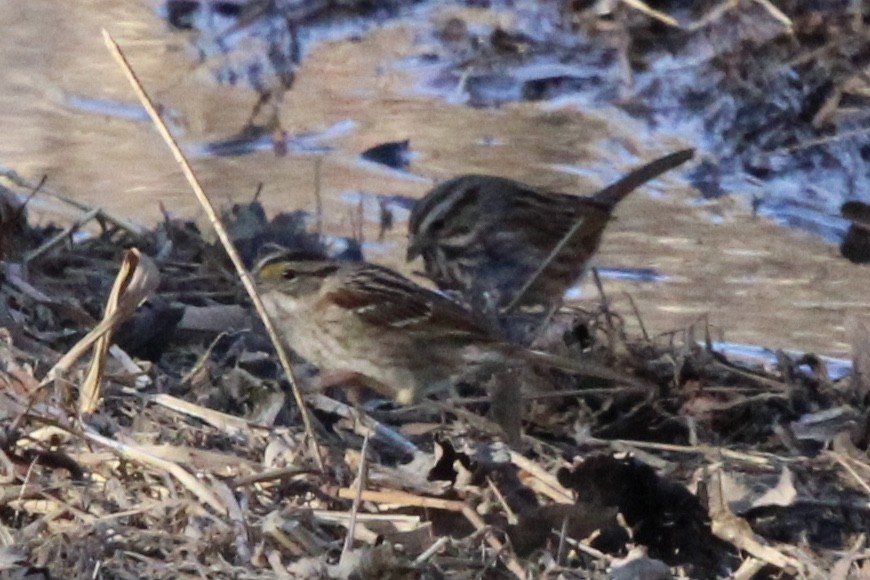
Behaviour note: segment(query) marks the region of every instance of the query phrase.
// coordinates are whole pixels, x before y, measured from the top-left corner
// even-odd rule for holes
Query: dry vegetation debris
[[[842,578],[868,568],[867,530],[870,526],[868,388],[863,373],[831,381],[820,359],[791,360],[783,353],[777,373],[733,364],[693,337],[705,327],[654,339],[625,337],[619,314],[601,308],[569,315],[545,339],[552,347],[597,353],[627,368],[655,389],[624,388],[552,375],[565,390],[520,403],[525,434],[519,446],[506,447],[499,424],[488,419],[484,385],[466,385],[467,398],[425,402],[417,407],[354,406],[342,401],[342,391],[308,392],[323,467],[318,467],[270,347],[221,251],[201,237],[195,224],[169,219],[150,232],[132,232],[106,222],[85,241],[54,243],[56,228],[31,228],[23,212],[11,212],[18,219],[8,229],[2,284],[4,327],[0,344],[2,497],[3,569],[41,569],[51,577],[390,577],[515,577],[527,574],[584,578],[666,577],[677,569],[692,577],[822,577],[839,569]],[[273,224],[289,224],[293,241],[316,243],[290,215],[267,220],[256,203],[224,211],[224,220],[243,248],[253,227],[263,244],[274,241]],[[856,369],[863,369],[868,355],[867,329],[856,328]],[[92,338],[106,319],[115,339],[84,350],[76,346]],[[299,379],[311,389],[317,374],[302,365]]]
[[[619,316],[606,307],[569,314],[549,343],[567,351],[591,352],[619,364],[653,387],[641,390],[554,376],[562,391],[516,403],[525,433],[519,445],[506,447],[499,422],[488,420],[484,385],[467,384],[467,397],[403,408],[350,405],[339,391],[306,393],[320,456],[315,456],[272,351],[224,254],[195,224],[168,218],[152,231],[140,231],[96,209],[80,208],[83,218],[65,228],[28,224],[21,199],[35,192],[9,173],[10,187],[0,191],[0,321],[0,571],[13,577],[206,578],[322,577],[367,578],[468,577],[667,578],[678,572],[694,578],[860,577],[870,573],[870,460],[870,385],[866,376],[870,346],[868,329],[855,325],[853,374],[832,380],[819,357],[792,358],[781,352],[775,371],[735,363],[713,351],[703,323],[665,337],[626,337]],[[249,261],[266,242],[310,249],[320,243],[297,214],[267,219],[257,204],[242,204],[224,213],[224,220]],[[806,119],[790,128],[827,124],[834,104],[845,102],[865,53],[847,51],[849,67],[812,101],[819,106],[790,108],[770,126],[734,130],[767,149],[790,146],[777,131],[802,111]],[[800,2],[749,2],[785,28],[799,26]],[[671,27],[660,8],[634,1],[623,4]],[[724,2],[698,21],[723,19],[744,3]],[[301,386],[316,385],[316,372],[297,361]],[[496,47],[526,46],[508,35],[494,36]],[[91,237],[75,239],[70,235],[96,221]]]

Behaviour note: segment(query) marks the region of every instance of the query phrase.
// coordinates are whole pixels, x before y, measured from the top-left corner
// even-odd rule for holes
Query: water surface
[[[320,159],[319,185],[326,233],[348,235],[362,212],[369,259],[410,272],[420,266],[403,264],[406,210],[395,205],[396,228],[378,242],[378,196],[421,196],[434,181],[465,172],[493,173],[552,188],[588,193],[636,165],[691,143],[674,136],[657,137],[622,112],[607,109],[587,110],[575,104],[513,103],[490,109],[468,107],[435,92],[422,90],[436,73],[423,57],[432,50],[427,22],[446,19],[444,10],[432,10],[414,22],[392,22],[359,38],[319,44],[309,51],[281,108],[281,124],[290,134],[288,154],[276,157],[267,144],[246,155],[208,156],[206,145],[234,136],[246,121],[257,96],[247,88],[214,85],[207,65],[197,65],[183,34],[172,32],[156,13],[157,3],[96,1],[59,6],[45,0],[0,3],[0,14],[10,25],[0,42],[0,59],[7,77],[0,87],[0,119],[4,128],[0,162],[35,181],[45,174],[51,187],[81,201],[147,225],[161,218],[160,204],[175,216],[201,214],[173,159],[136,104],[128,84],[103,45],[100,29],[106,27],[121,45],[150,93],[162,106],[210,195],[218,203],[249,200],[262,183],[261,199],[270,211],[314,208],[316,159]],[[720,340],[846,356],[850,351],[843,324],[849,316],[870,320],[869,270],[839,259],[836,248],[816,237],[782,228],[768,219],[752,217],[749,192],[734,190],[730,196],[704,202],[677,172],[655,182],[624,201],[604,241],[597,263],[615,269],[650,271],[656,275],[605,277],[605,290],[633,330],[638,328],[625,294],[632,296],[651,334],[681,329],[706,315]],[[409,139],[414,154],[408,172],[399,172],[359,159],[360,152],[381,142]],[[588,283],[583,289],[581,301],[597,297]]]

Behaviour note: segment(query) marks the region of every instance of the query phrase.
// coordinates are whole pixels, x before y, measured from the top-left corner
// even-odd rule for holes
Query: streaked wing
[[[472,313],[443,296],[420,286],[393,271],[373,265],[364,265],[347,276],[340,288],[332,291],[328,296],[335,304],[353,311],[356,316],[372,326],[413,331],[416,326],[422,331],[440,334],[463,334],[479,338],[489,338],[487,331],[473,321]]]
[[[516,251],[525,249],[528,254],[528,248],[534,248],[539,252],[549,253],[567,232],[580,220],[584,221],[582,232],[577,241],[588,236],[598,236],[610,220],[610,210],[588,199],[559,193],[541,193],[527,188],[523,193],[512,198],[512,209],[504,214],[506,219],[498,226],[500,231],[509,232],[517,247]],[[529,227],[529,221],[533,216],[546,216],[546,223],[536,227]]]

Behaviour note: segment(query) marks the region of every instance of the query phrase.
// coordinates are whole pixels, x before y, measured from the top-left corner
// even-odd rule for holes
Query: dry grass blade
[[[358,493],[362,501],[386,504],[395,504],[405,506],[411,506],[432,509],[438,509],[456,512],[462,512],[467,505],[460,501],[421,496],[406,492],[393,490],[371,491],[366,489],[359,493],[356,489],[348,488],[339,488],[336,495],[342,499],[355,499]]]
[[[638,0],[620,0],[625,4],[671,27],[680,28],[679,23],[672,17],[658,10],[652,8],[645,3]]]
[[[863,488],[866,494],[870,497],[870,483],[864,478],[850,465],[845,457],[841,453],[835,452],[829,452],[829,455],[834,458],[837,463],[841,465],[856,482],[859,486]],[[870,469],[866,471],[870,474]],[[865,465],[864,463],[859,465]]]
[[[506,551],[504,545],[495,537],[491,534],[486,534],[486,540],[488,545],[499,554],[508,570],[521,580],[526,577],[523,567],[513,554]],[[479,532],[483,532],[486,527],[485,523],[477,512],[469,506],[465,505],[462,513],[465,517],[475,528]]]
[[[222,515],[228,514],[231,510],[220,498],[191,474],[177,464],[155,456],[144,451],[135,445],[115,441],[87,429],[83,432],[89,440],[113,450],[125,458],[136,463],[167,472],[178,481],[201,501],[208,505],[218,513]]]
[[[296,379],[288,356],[281,343],[276,330],[265,309],[251,276],[247,271],[240,256],[222,223],[216,210],[203,189],[185,156],[175,141],[118,45],[104,28],[103,35],[107,47],[126,75],[144,108],[177,161],[233,264],[250,298],[262,320],[289,382],[318,466],[323,469],[323,461],[307,409]]]
[[[366,466],[369,442],[369,438],[367,435],[363,442],[356,484],[357,490],[353,501],[350,520],[339,563],[339,567],[343,567],[347,565],[348,559],[352,548],[355,529],[361,500],[361,496],[366,484]]]
[[[159,272],[151,259],[132,249],[125,253],[121,268],[112,291],[104,318],[60,359],[47,373],[39,386],[44,386],[68,370],[91,346],[96,344],[95,355],[80,393],[79,408],[80,413],[89,413],[95,408],[104,359],[110,343],[110,337],[106,335],[132,315],[138,306],[154,292],[159,282]]]
[[[535,483],[529,482],[530,487],[532,487],[542,494],[548,497],[557,503],[568,504],[573,504],[574,500],[570,492],[563,487],[554,476],[518,452],[511,450],[510,453],[511,462],[518,468],[527,472],[535,478]]]
[[[249,422],[241,418],[223,413],[165,394],[157,394],[150,399],[155,403],[164,407],[189,416],[194,417],[230,435],[236,435],[249,433],[253,425]]]
[[[71,224],[66,227],[60,232],[47,241],[38,248],[28,253],[23,259],[23,263],[26,264],[35,260],[47,253],[54,248],[60,245],[70,238],[75,232],[94,219],[101,215],[101,211],[98,207],[89,211],[83,216]]]
[[[764,8],[775,19],[791,30],[793,29],[793,21],[787,16],[769,0],[753,0],[758,4]]]
[[[755,465],[770,465],[779,461],[788,462],[782,458],[769,453],[760,452],[754,453],[737,451],[723,447],[716,447],[708,445],[691,446],[672,444],[664,444],[642,441],[617,439],[611,440],[596,439],[592,438],[589,442],[613,448],[618,451],[632,451],[632,448],[706,455],[714,461],[723,458],[733,459]]]
[[[830,572],[830,576],[831,580],[847,580],[850,576],[850,571],[855,561],[866,558],[866,550],[862,558],[862,553],[867,540],[866,534],[860,534],[854,541],[849,549],[832,568]]]
[[[251,560],[252,552],[250,544],[250,539],[246,528],[245,515],[242,508],[229,486],[225,483],[212,477],[211,482],[213,488],[220,499],[227,508],[227,515],[232,524],[235,535],[235,540],[234,544],[238,555],[242,561],[247,562]]]

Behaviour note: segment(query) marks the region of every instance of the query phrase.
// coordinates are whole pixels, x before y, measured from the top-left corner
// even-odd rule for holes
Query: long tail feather
[[[695,149],[684,149],[654,160],[632,171],[614,183],[601,190],[592,196],[593,200],[606,208],[611,209],[632,191],[649,181],[691,159],[694,155]]]

